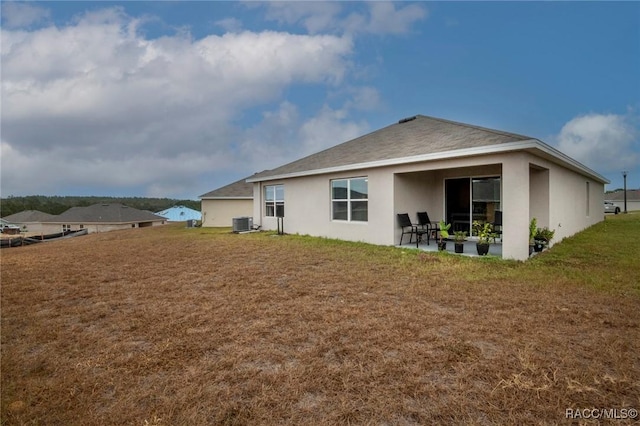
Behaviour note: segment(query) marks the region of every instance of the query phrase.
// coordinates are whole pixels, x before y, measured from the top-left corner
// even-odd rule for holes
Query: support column
[[[502,165],[502,191],[503,225],[502,255],[504,259],[526,260],[529,255],[529,223],[530,209],[529,184],[530,174],[528,157],[523,153],[513,153]]]

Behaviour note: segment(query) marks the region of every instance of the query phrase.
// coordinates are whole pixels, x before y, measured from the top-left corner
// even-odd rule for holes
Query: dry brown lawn
[[[640,407],[640,296],[634,270],[629,283],[610,291],[589,283],[591,262],[573,264],[561,274],[562,265],[550,255],[525,263],[472,259],[294,236],[276,236],[266,233],[239,235],[208,229],[189,229],[173,226],[119,231],[1,251],[1,386],[1,424],[113,425],[169,425],[242,424],[259,425],[364,424],[383,425],[462,424],[566,424],[565,409]]]

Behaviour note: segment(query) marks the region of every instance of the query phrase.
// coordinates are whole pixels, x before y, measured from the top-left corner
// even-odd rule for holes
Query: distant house
[[[27,210],[7,216],[3,219],[14,224],[18,225],[22,228],[26,228],[29,232],[43,232],[47,227],[42,225],[48,222],[54,220],[57,216],[46,213],[36,210]],[[59,230],[55,231],[59,233]]]
[[[201,212],[187,207],[179,205],[180,206],[174,206],[154,214],[161,216],[165,218],[171,222],[177,222],[191,220],[201,220]]]
[[[640,189],[636,189],[634,190],[627,190],[627,211],[640,210]],[[624,212],[624,190],[609,193],[604,194],[604,201],[609,201],[620,208],[620,211]]]
[[[230,184],[211,191],[200,196],[201,201],[202,221],[202,226],[207,227],[231,227],[234,217],[252,217],[253,209],[254,184],[246,182],[246,177]]]
[[[88,233],[103,232],[122,229],[138,228],[162,225],[166,223],[167,219],[147,211],[138,210],[119,203],[103,203],[85,207],[73,207],[59,215],[51,215],[36,211],[22,212],[3,218],[17,225],[26,226],[29,232],[53,233],[70,230],[88,229]]]
[[[409,213],[415,222],[416,212],[427,210],[432,221],[446,220],[454,229],[470,231],[472,221],[493,222],[499,210],[502,214],[502,257],[521,260],[529,258],[529,219],[536,217],[539,226],[555,229],[555,243],[604,219],[603,203],[606,178],[550,146],[531,137],[420,115],[401,120],[397,123],[277,168],[259,173],[246,180],[254,184],[253,223],[265,229],[277,229],[277,216],[284,216],[284,232],[304,234],[384,245],[399,244],[401,232],[397,219],[398,213]]]

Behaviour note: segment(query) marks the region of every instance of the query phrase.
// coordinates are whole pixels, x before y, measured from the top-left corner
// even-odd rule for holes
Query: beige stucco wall
[[[88,233],[95,233],[108,232],[118,230],[131,229],[138,226],[135,224],[92,224],[90,225],[85,225],[84,228],[88,229]],[[72,225],[71,228],[73,230],[79,229],[79,226]]]
[[[55,223],[43,223],[38,226],[34,224],[27,225],[27,232],[31,233],[38,232],[45,234],[50,234],[59,233],[63,231],[63,225]],[[72,225],[70,229],[75,230],[80,229],[80,225]]]
[[[254,198],[253,211],[254,223],[260,223],[265,230],[275,230],[277,226],[276,218],[264,217],[263,185],[285,184],[285,207],[284,230],[288,233],[296,233],[385,245],[397,245],[401,233],[396,217],[396,213],[409,213],[413,221],[417,212],[427,210],[432,221],[438,221],[444,217],[445,209],[444,189],[445,179],[462,177],[501,176],[503,223],[503,257],[521,260],[528,258],[528,225],[531,217],[538,217],[540,225],[556,229],[556,242],[603,219],[602,207],[604,186],[577,173],[526,152],[511,152],[507,153],[417,163],[264,182],[254,184]],[[331,221],[330,179],[352,178],[366,176],[369,180],[368,223]],[[590,216],[586,216],[586,180],[590,188],[589,204]]]
[[[549,169],[545,168],[542,168],[530,163],[529,172],[529,207],[530,205],[529,220],[536,218],[538,227],[549,226],[549,204],[550,200],[549,195]]]
[[[15,225],[20,226],[21,229],[25,229],[23,228],[26,227],[27,232],[42,232],[48,229],[49,229],[46,224],[44,224],[37,222],[25,222],[23,223],[15,223]],[[56,232],[62,232],[60,231],[53,231]]]
[[[555,167],[550,170],[550,204],[549,227],[556,230],[554,241],[558,242],[564,238],[603,220],[604,216],[604,184],[600,183],[561,168]],[[587,196],[587,182],[588,184],[589,196]],[[587,210],[587,201],[589,205]]]
[[[394,228],[389,219],[393,214],[393,205],[389,197],[393,194],[393,183],[392,174],[379,169],[365,172],[356,172],[304,177],[282,181],[274,181],[267,184],[274,184],[285,183],[285,206],[284,229],[285,233],[295,233],[354,241],[362,241],[384,245],[393,243]],[[367,176],[369,193],[368,208],[368,222],[348,222],[331,220],[331,201],[330,180],[340,178],[350,178]],[[268,230],[277,230],[277,219],[273,217],[265,217],[261,184],[257,183],[254,187],[254,200],[261,201],[254,203],[254,219],[260,216],[262,228]]]
[[[549,205],[548,220],[544,220],[544,216],[532,211],[531,217],[537,217],[539,227],[547,226],[556,232],[551,245],[603,220],[604,216],[603,204],[604,200],[604,184],[593,180],[585,176],[535,156],[529,155],[531,165],[548,170],[548,199]],[[590,195],[587,198],[587,181]]]
[[[207,227],[231,227],[233,224],[233,218],[240,217],[252,216],[253,212],[253,200],[249,199],[226,199],[210,200],[204,199],[201,201],[202,221],[202,226]]]
[[[502,250],[503,258],[519,260],[526,260],[529,255],[529,230],[530,198],[529,194],[530,184],[530,166],[528,153],[510,153],[505,155],[502,168],[502,195],[503,217]]]
[[[408,213],[413,223],[418,223],[417,212],[427,211],[429,218],[432,222],[439,221],[442,217],[443,207],[439,193],[441,179],[435,171],[426,171],[422,172],[396,174],[394,177],[394,217],[399,213]],[[399,243],[400,235],[400,228],[394,225],[395,230],[393,240],[395,243]]]

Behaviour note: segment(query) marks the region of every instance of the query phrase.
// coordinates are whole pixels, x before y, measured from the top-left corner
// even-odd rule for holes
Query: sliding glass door
[[[479,178],[467,178],[445,179],[445,194],[446,218],[447,222],[451,224],[454,231],[465,231],[471,236],[471,225],[473,221],[486,222],[495,222],[495,212],[501,210],[500,181],[500,177],[483,177]]]

